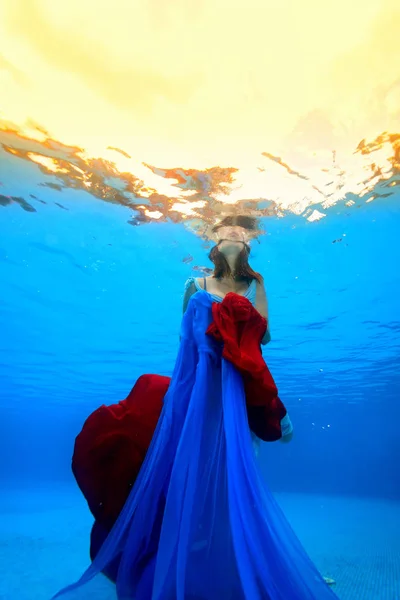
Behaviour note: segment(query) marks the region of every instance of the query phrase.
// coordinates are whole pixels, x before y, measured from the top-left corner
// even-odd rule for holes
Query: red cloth
[[[162,409],[163,400],[171,379],[163,376],[146,374],[139,378],[127,398],[119,403],[109,406],[101,406],[89,416],[75,442],[72,464],[73,473],[95,519],[107,527],[111,527],[117,518],[127,498],[139,472],[149,446]]]
[[[170,382],[170,378],[157,375],[147,374],[140,377],[126,399],[111,406],[101,406],[89,416],[75,442],[72,467],[77,482],[97,523],[96,535],[92,536],[92,553],[96,554],[99,541],[98,531],[110,530],[121,510],[135,481],[145,457],[161,412],[164,397]],[[221,303],[213,303],[212,308],[213,322],[207,330],[208,334],[223,344],[223,356],[235,365],[244,379],[249,426],[257,436],[266,441],[274,441],[281,437],[280,421],[285,416],[286,411],[277,394],[277,389],[260,351],[260,343],[267,326],[266,320],[256,311],[247,299],[235,294],[228,294]]]
[[[242,375],[244,382],[248,417],[251,430],[260,438],[265,441],[276,441],[282,437],[281,422],[287,411],[278,396],[278,391],[271,374],[263,358],[260,345],[267,328],[267,322],[246,298],[229,292],[221,303],[213,303],[212,308],[213,320],[206,333],[223,344],[223,357],[234,365]]]

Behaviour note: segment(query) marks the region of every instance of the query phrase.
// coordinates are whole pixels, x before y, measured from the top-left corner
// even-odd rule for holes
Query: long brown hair
[[[224,255],[220,251],[218,245],[216,245],[210,250],[209,257],[214,265],[214,276],[216,279],[220,279],[231,276],[236,280],[243,280],[250,284],[254,278],[260,283],[262,283],[263,279],[261,275],[253,270],[249,264],[248,259],[250,252],[250,247],[244,243],[243,248],[237,257],[234,274],[232,274],[231,269]]]

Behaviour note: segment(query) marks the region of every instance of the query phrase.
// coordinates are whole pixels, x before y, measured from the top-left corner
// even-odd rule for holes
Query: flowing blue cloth
[[[138,478],[119,518],[96,558],[78,582],[61,591],[56,597],[131,600],[330,600],[337,597],[327,585],[306,553],[262,478],[257,465],[248,424],[242,378],[232,364],[222,359],[220,345],[204,333],[212,320],[211,305],[218,298],[200,290],[191,298],[182,322],[180,347],[171,382],[155,434]],[[103,569],[114,559],[120,559],[117,584],[96,587]]]

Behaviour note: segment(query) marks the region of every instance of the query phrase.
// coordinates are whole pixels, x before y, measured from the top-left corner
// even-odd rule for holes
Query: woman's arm
[[[185,291],[183,301],[183,314],[185,314],[189,301],[192,295],[197,291],[196,288],[194,281],[192,281],[185,287]]]
[[[256,295],[256,303],[255,307],[258,312],[267,320],[267,329],[261,342],[264,345],[268,344],[271,340],[269,324],[268,305],[268,301],[264,285],[265,284],[257,282]]]

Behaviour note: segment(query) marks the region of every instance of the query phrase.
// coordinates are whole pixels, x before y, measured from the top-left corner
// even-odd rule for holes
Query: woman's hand
[[[293,431],[289,433],[288,434],[281,437],[280,440],[281,443],[289,443],[293,438]]]
[[[264,345],[268,344],[271,340],[271,336],[268,327],[261,341],[261,344]]]

